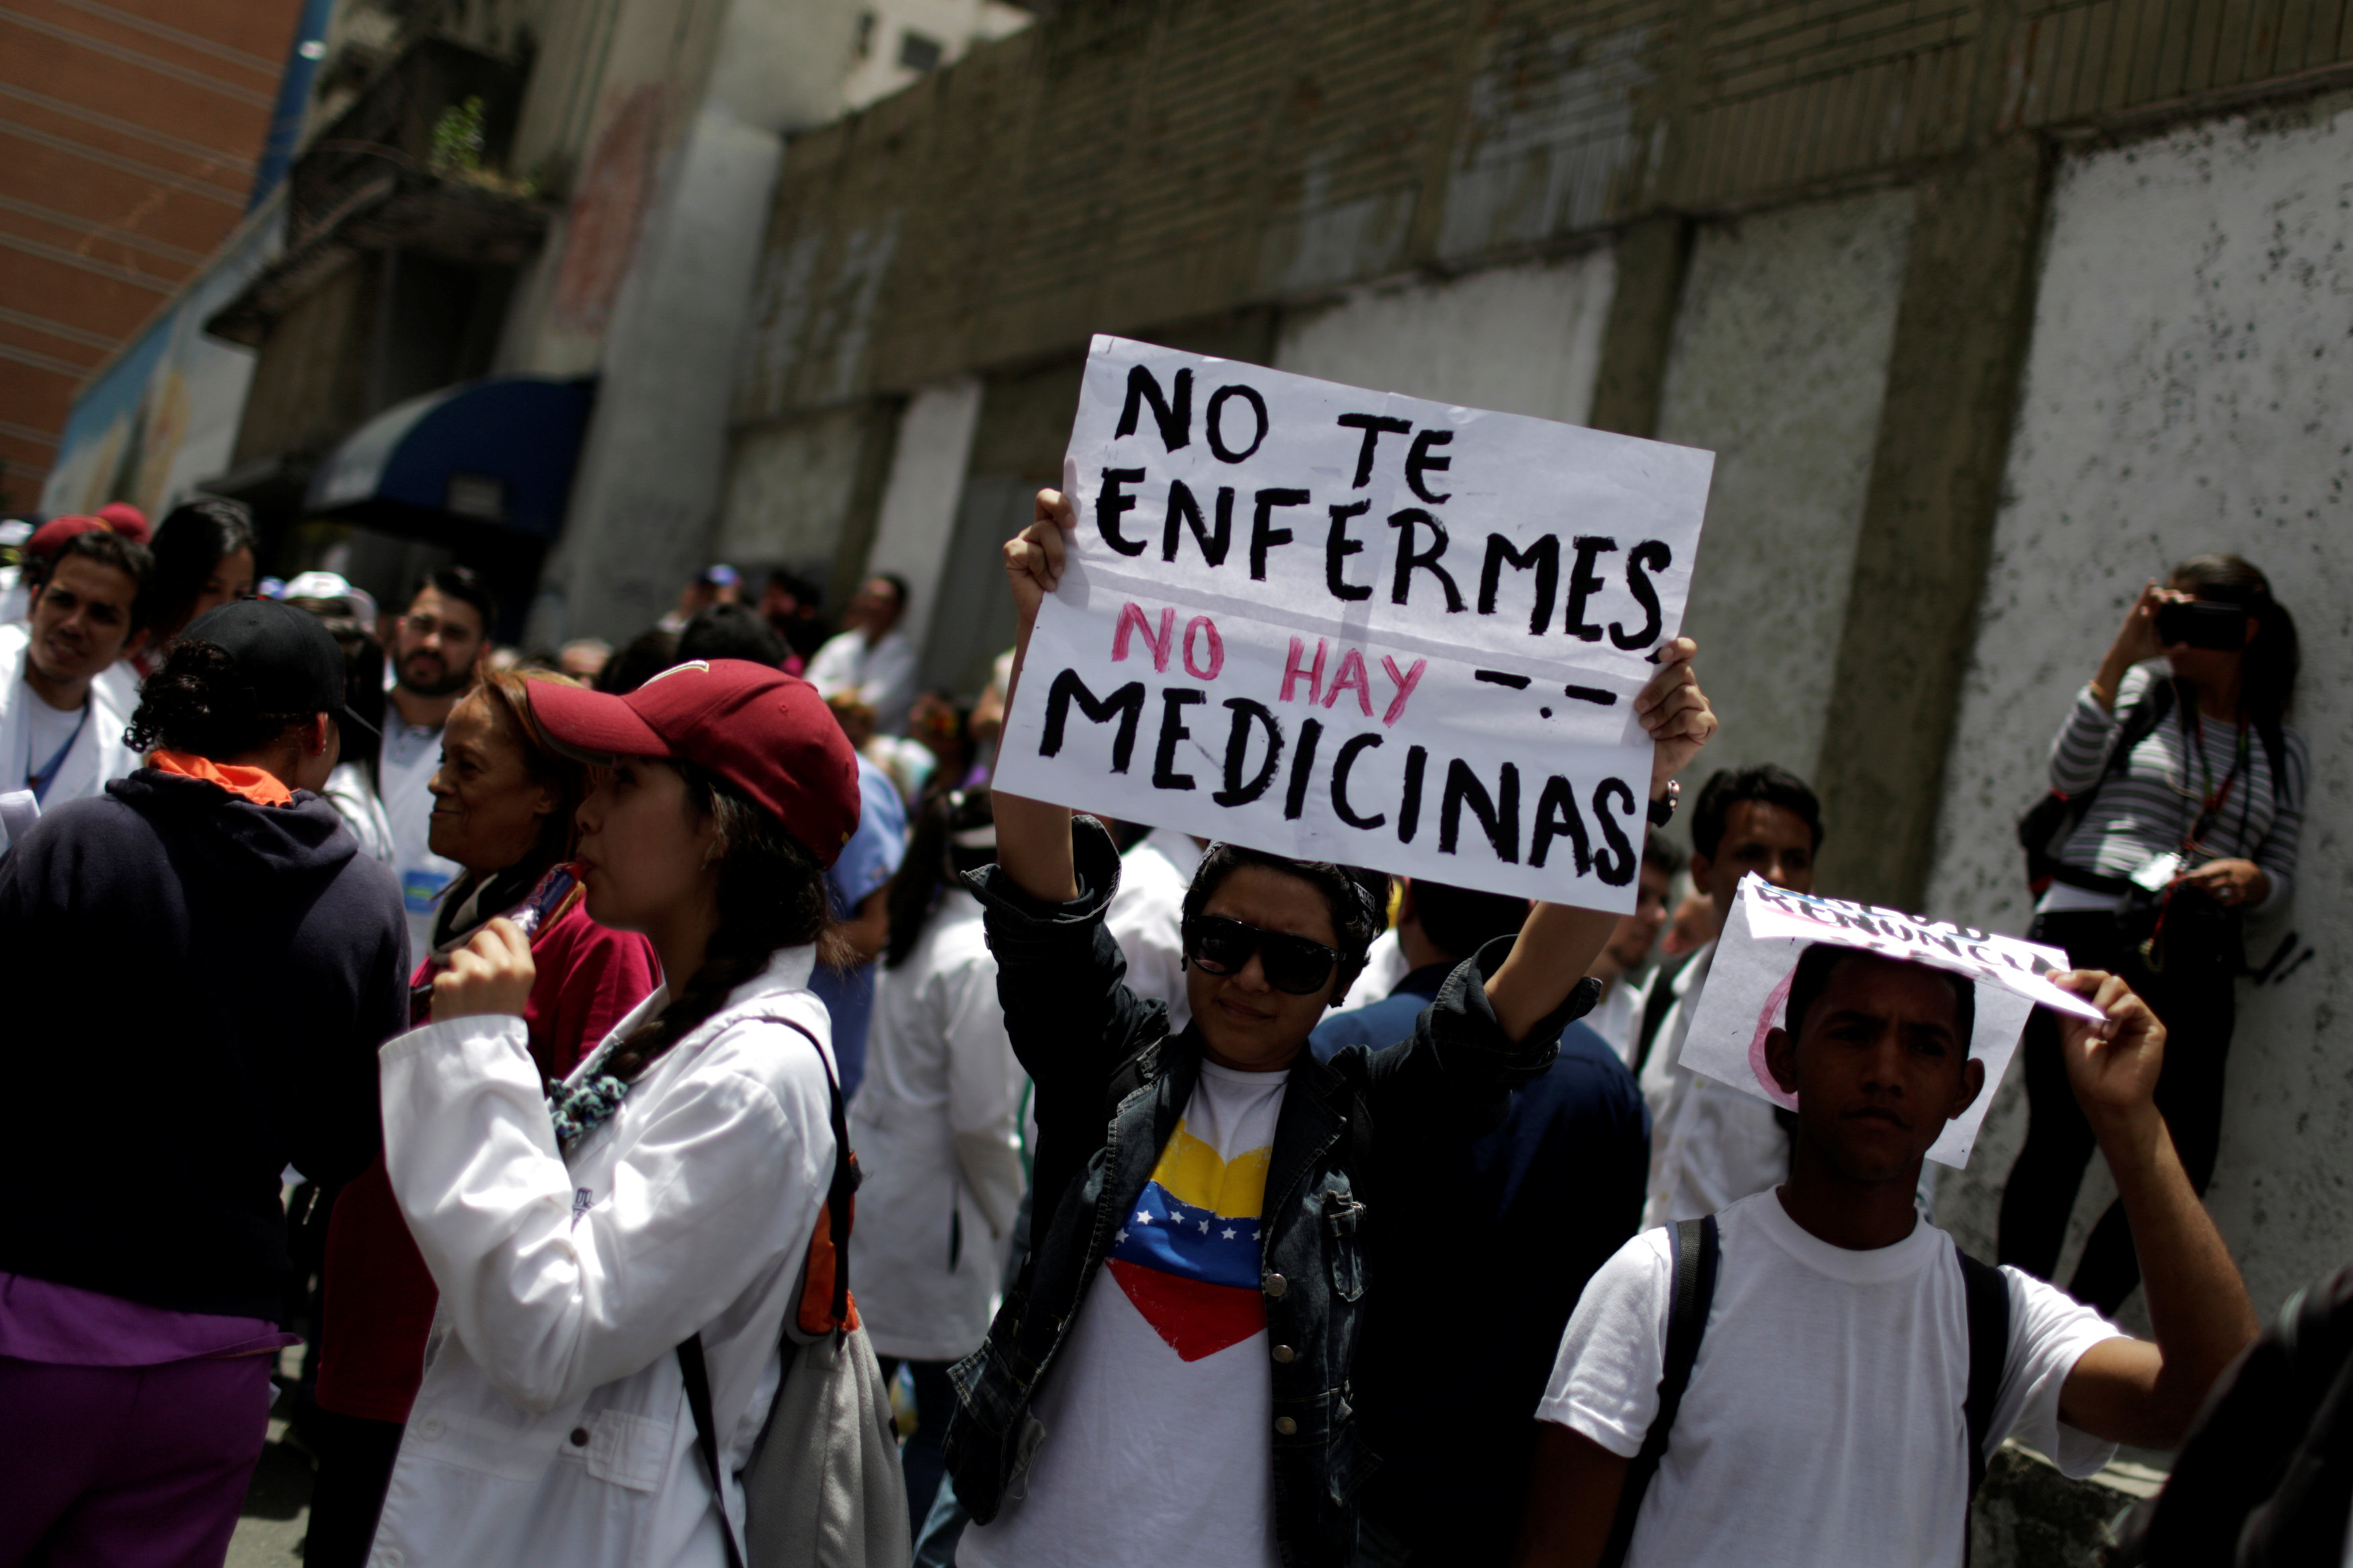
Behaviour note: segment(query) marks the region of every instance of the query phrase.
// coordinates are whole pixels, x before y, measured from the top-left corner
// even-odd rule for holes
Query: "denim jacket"
[[[1511,950],[1504,938],[1459,966],[1405,1041],[1374,1054],[1351,1046],[1324,1065],[1303,1048],[1292,1065],[1266,1177],[1262,1265],[1272,1391],[1268,1429],[1277,1544],[1286,1568],[1345,1568],[1356,1547],[1356,1491],[1378,1462],[1358,1436],[1351,1380],[1366,1297],[1384,1268],[1456,1267],[1428,1237],[1383,1237],[1378,1223],[1383,1188],[1409,1181],[1430,1152],[1478,1137],[1500,1123],[1514,1090],[1549,1067],[1561,1029],[1589,1008],[1599,988],[1588,981],[1517,1045],[1504,1037],[1482,984]],[[1100,825],[1082,816],[1072,827],[1079,898],[1057,906],[1029,898],[996,866],[969,879],[983,904],[1011,1045],[1035,1083],[1034,1246],[980,1348],[951,1369],[959,1402],[944,1439],[957,1496],[979,1523],[992,1521],[1047,1434],[1030,1411],[1125,1215],[1142,1192],[1198,1079],[1203,1049],[1195,1026],[1170,1037],[1165,1005],[1135,997],[1124,985],[1125,963],[1103,921],[1119,877],[1116,850]],[[1109,1092],[1129,1058],[1138,1057],[1134,1089],[1113,1106]],[[1367,1126],[1350,1126],[1360,1106]]]

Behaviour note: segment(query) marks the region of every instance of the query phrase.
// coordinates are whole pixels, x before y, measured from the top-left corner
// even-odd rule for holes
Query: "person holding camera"
[[[2059,838],[2031,937],[2066,950],[2075,969],[2116,972],[2157,1011],[2173,1040],[2156,1094],[2193,1187],[2202,1195],[2215,1163],[2221,1115],[2223,1064],[2232,1032],[2244,917],[2282,908],[2290,896],[2309,777],[2306,742],[2284,721],[2300,660],[2295,624],[2259,570],[2234,554],[2197,555],[2141,592],[2098,670],[2080,694],[2051,752],[2050,775]],[[2029,1136],[2005,1187],[1999,1233],[2000,1261],[2051,1278],[2094,1139],[2067,1087],[2052,1016],[2037,1011],[2023,1042],[2030,1114]],[[2069,1289],[2080,1300],[2112,1314],[2140,1278],[2122,1206],[2111,1205],[2090,1236]]]

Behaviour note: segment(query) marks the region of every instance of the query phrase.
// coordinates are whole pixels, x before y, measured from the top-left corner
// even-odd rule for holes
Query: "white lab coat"
[[[1581,1021],[1599,1035],[1630,1068],[1641,1021],[1649,1001],[1650,989],[1662,971],[1656,967],[1638,975],[1621,975],[1607,985],[1602,1000]]]
[[[1345,996],[1334,1004],[1334,1010],[1345,1010],[1385,999],[1409,971],[1401,950],[1400,936],[1394,926],[1377,934],[1367,951],[1365,966]]]
[[[650,1067],[611,1119],[561,1158],[519,1017],[455,1019],[399,1037],[380,1051],[386,1160],[394,1193],[441,1295],[421,1386],[410,1415],[368,1561],[377,1568],[561,1564],[567,1568],[721,1568],[725,1552],[674,1349],[701,1331],[733,1519],[743,1519],[736,1482],[781,1381],[780,1336],[834,1164],[826,1066],[789,1018],[830,1049],[828,1013],[807,988],[814,949],[780,951],[765,972]],[[665,986],[614,1028],[623,1035],[668,1000]]]
[[[1664,1018],[1640,1081],[1653,1121],[1651,1165],[1641,1226],[1646,1229],[1707,1215],[1788,1178],[1791,1145],[1768,1102],[1696,1074],[1681,1064],[1682,1048],[1700,1004],[1716,945],[1711,942],[1673,979],[1676,1000]]]
[[[1169,1007],[1171,1033],[1184,1029],[1191,1016],[1183,963],[1181,924],[1183,902],[1205,849],[1181,830],[1161,826],[1133,846],[1122,858],[1120,883],[1105,917],[1106,927],[1121,948],[1127,965],[1126,985],[1140,998],[1162,1000]]]
[[[98,795],[108,781],[127,775],[140,765],[140,759],[122,744],[132,709],[123,701],[124,685],[101,674],[90,689],[90,712],[47,792],[41,809],[49,812],[73,800]],[[14,758],[24,744],[21,730],[26,703],[39,700],[24,680],[31,635],[28,624],[0,625],[0,758]],[[21,789],[23,779],[0,782],[0,791]]]
[[[981,906],[968,892],[951,888],[904,963],[878,966],[867,1073],[851,1110],[851,1138],[863,1175],[852,1261],[860,1314],[877,1353],[924,1361],[955,1361],[978,1347],[987,1333],[1023,1185],[1018,1124],[1027,1077],[1011,1049],[998,997],[997,964],[986,943]]]
[[[904,632],[895,627],[871,645],[860,629],[840,633],[821,646],[807,666],[806,677],[825,699],[846,691],[874,710],[877,733],[894,736],[902,732],[916,691],[917,651]]]

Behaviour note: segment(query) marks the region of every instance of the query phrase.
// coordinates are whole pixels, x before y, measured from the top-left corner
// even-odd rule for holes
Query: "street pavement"
[[[281,1392],[269,1419],[265,1448],[256,1468],[224,1568],[299,1568],[312,1484],[312,1467],[308,1454],[287,1441],[288,1425],[282,1415],[289,1399]],[[301,1348],[290,1346],[281,1355],[280,1373],[288,1384],[299,1376]]]

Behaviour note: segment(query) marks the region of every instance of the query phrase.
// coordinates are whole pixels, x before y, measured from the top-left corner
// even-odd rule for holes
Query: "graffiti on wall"
[[[584,333],[601,334],[607,325],[616,296],[628,272],[653,181],[653,164],[662,121],[662,89],[657,84],[638,88],[618,104],[597,139],[569,208],[564,252],[555,284],[551,313],[556,326]]]

